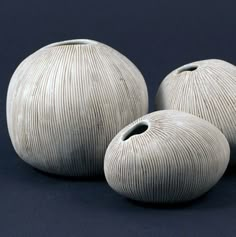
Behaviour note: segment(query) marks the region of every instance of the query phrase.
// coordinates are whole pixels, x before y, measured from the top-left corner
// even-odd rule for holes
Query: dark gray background
[[[219,58],[236,64],[236,4],[235,0],[196,1],[152,0],[141,1],[135,0],[77,0],[72,1],[48,0],[35,1],[31,0],[0,0],[0,117],[1,121],[0,152],[0,236],[4,237],[47,236],[67,237],[88,236],[186,236],[236,236],[236,171],[228,171],[221,181],[207,195],[189,204],[173,206],[150,206],[132,202],[118,195],[110,189],[104,180],[69,180],[47,175],[36,170],[27,165],[17,157],[11,145],[7,131],[5,115],[5,107],[7,87],[12,74],[19,63],[27,56],[46,44],[67,39],[80,38],[90,38],[106,43],[124,54],[136,64],[143,74],[148,85],[150,101],[150,111],[153,110],[154,97],[159,84],[166,74],[177,67],[192,61],[211,58]]]

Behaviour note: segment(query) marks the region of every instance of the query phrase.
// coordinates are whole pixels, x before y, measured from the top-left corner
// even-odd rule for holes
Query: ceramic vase
[[[222,60],[212,59],[210,60],[206,60],[190,63],[179,68],[170,73],[162,82],[158,90],[155,100],[156,106],[156,110],[171,109],[187,112],[209,121],[221,130],[228,140],[231,147],[232,155],[236,149],[236,66]]]
[[[108,183],[114,190],[124,196],[137,201],[157,203],[171,203],[189,201],[201,196],[213,187],[223,175],[229,162],[230,150],[227,140],[220,130],[208,122],[193,115],[182,112],[170,110],[162,110],[164,111],[153,112],[138,119],[120,131],[110,143],[106,152],[104,164],[105,175]]]
[[[81,40],[72,40],[55,43],[42,48],[25,59],[17,68],[11,79],[7,96],[7,120],[10,137],[16,152],[24,161],[36,168],[49,173],[70,176],[93,176],[103,174],[103,164],[105,152],[109,143],[116,133],[126,125],[148,112],[148,97],[146,85],[143,77],[134,64],[123,55],[107,45],[91,40]]]

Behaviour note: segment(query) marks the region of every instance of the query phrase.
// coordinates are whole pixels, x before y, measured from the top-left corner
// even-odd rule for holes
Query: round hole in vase
[[[185,66],[179,69],[178,72],[179,74],[183,72],[190,72],[195,71],[198,67],[199,66],[192,65],[188,65],[186,66]]]
[[[124,134],[122,140],[125,141],[134,136],[140,135],[144,133],[149,127],[148,123],[146,121],[142,121],[136,124],[129,130]]]
[[[75,39],[73,40],[69,40],[53,43],[46,46],[44,46],[48,48],[53,47],[68,46],[72,45],[70,46],[86,46],[98,44],[98,42],[94,40],[86,39]]]

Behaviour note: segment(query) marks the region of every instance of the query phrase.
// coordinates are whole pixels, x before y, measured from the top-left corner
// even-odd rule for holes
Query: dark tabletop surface
[[[148,0],[150,1],[112,0],[83,0],[63,1],[1,0],[0,9],[0,155],[0,237],[51,236],[61,237],[110,236],[165,236],[170,237],[194,236],[236,236],[236,168],[231,168],[211,191],[199,199],[183,205],[165,206],[146,205],[128,200],[115,193],[107,184],[103,178],[92,180],[67,179],[45,174],[34,169],[23,162],[16,154],[11,144],[7,130],[5,108],[7,89],[11,76],[18,64],[26,57],[42,46],[57,41],[76,38],[89,38],[103,42],[115,48],[132,60],[142,72],[146,80],[149,92],[150,104],[150,111],[153,111],[154,97],[160,82],[170,71],[183,64],[202,59],[217,58],[236,64],[236,28],[235,1],[212,1],[206,0],[192,1]]]

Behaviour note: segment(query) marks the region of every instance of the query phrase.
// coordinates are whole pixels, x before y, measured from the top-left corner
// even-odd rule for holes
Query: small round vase
[[[170,110],[164,110],[148,114],[138,119],[120,131],[110,143],[106,152],[104,164],[105,175],[108,183],[114,190],[124,196],[137,201],[157,203],[172,203],[188,201],[192,200],[202,195],[212,188],[217,183],[224,173],[229,162],[230,150],[227,140],[220,130],[208,122],[193,115],[182,112]]]
[[[11,79],[7,96],[7,120],[10,137],[17,154],[26,162],[34,167],[46,172],[60,175],[73,176],[89,176],[102,175],[104,157],[107,146],[116,133],[125,126],[139,117],[147,113],[148,109],[148,97],[146,85],[143,76],[131,61],[111,47],[93,40],[72,40],[55,43],[42,48],[28,57],[19,65]]]
[[[170,73],[162,82],[159,88],[155,99],[156,105],[156,110],[161,110],[165,109],[178,110],[190,113],[206,120],[213,124],[221,130],[228,140],[231,147],[232,155],[236,149],[236,66],[222,60],[212,59],[210,60],[206,60],[190,63],[179,68]]]

